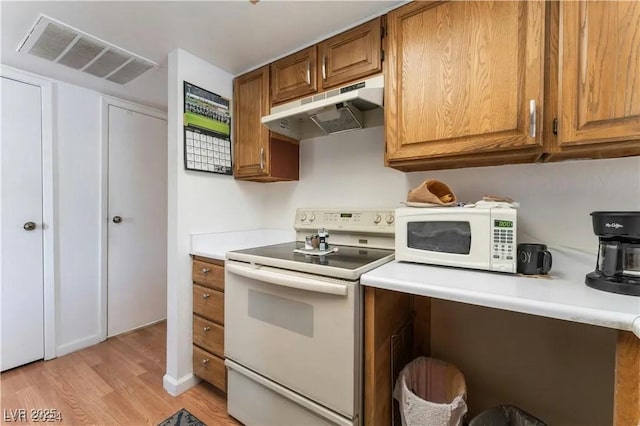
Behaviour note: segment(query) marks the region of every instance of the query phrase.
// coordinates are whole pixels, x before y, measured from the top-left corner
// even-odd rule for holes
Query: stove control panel
[[[345,232],[374,233],[394,234],[395,213],[394,209],[325,209],[299,208],[296,213],[296,218],[294,228],[298,231],[312,231],[317,232],[318,229],[325,228],[330,231]]]

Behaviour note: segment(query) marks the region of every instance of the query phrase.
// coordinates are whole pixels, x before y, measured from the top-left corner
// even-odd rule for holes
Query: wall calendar
[[[186,170],[194,170],[228,175],[232,175],[231,123],[230,106],[230,100],[196,86],[185,81],[184,86],[184,161]]]

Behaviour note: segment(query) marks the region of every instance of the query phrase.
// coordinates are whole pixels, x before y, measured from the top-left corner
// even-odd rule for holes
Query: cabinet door
[[[313,46],[279,60],[271,64],[271,78],[272,104],[275,104],[317,92],[316,69],[317,57],[316,46]]]
[[[324,41],[318,45],[318,53],[320,60],[320,72],[321,90],[346,83],[350,81],[368,76],[382,71],[381,52],[381,17],[371,21]]]
[[[560,104],[559,129],[559,143],[561,148],[574,147],[601,142],[612,144],[621,141],[638,141],[640,137],[640,1],[614,2],[587,1],[583,2],[560,2],[560,80],[559,100]]]
[[[269,67],[268,65],[239,77],[234,80],[234,118],[233,116],[235,138],[234,143],[234,170],[236,178],[267,175],[269,169],[268,156],[269,140],[269,129],[261,123],[261,117],[269,113],[270,108],[269,101]]]
[[[445,3],[431,2],[412,3],[388,13],[388,56],[385,60],[385,125],[388,162],[427,159],[469,155],[486,157],[489,164],[494,153],[498,160],[504,153],[519,150],[542,152],[539,119],[542,115],[544,32],[544,2],[454,1]]]

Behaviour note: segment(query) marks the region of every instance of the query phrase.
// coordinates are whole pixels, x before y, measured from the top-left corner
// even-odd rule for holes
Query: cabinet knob
[[[376,215],[374,219],[374,223],[376,224],[380,223],[382,219],[380,215]]]
[[[209,268],[203,268],[202,267],[201,272],[206,275],[207,274],[211,271],[210,270]]]
[[[30,222],[26,222],[23,226],[23,229],[27,231],[31,231],[36,229],[36,225],[34,222],[28,221]]]
[[[210,360],[207,358],[206,358],[202,360],[202,365],[206,365],[208,364]]]
[[[208,326],[204,326],[203,329],[204,332],[208,332],[210,329],[210,327]]]
[[[210,294],[206,293],[205,292],[202,296],[203,299],[208,299],[210,296]]]

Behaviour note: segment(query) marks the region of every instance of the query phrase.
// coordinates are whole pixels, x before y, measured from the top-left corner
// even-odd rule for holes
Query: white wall
[[[232,98],[232,76],[181,49],[177,49],[169,54],[168,165],[168,260],[167,370],[164,382],[165,389],[173,394],[182,392],[194,383],[192,372],[192,293],[190,247],[190,233],[255,229],[261,227],[262,221],[259,213],[266,201],[267,188],[264,184],[236,181],[233,177],[185,170],[183,160],[183,80],[228,98]]]
[[[99,341],[99,276],[100,182],[100,93],[61,82],[54,82],[54,120],[55,136],[54,160],[57,177],[57,245],[56,250],[58,266],[57,327],[56,343],[58,356]]]
[[[407,192],[428,178],[440,179],[450,185],[459,201],[470,202],[478,200],[485,194],[505,195],[519,201],[521,206],[518,212],[519,241],[532,241],[533,237],[548,244],[568,246],[595,253],[597,248],[597,238],[593,235],[589,213],[596,210],[636,210],[640,208],[640,157],[603,160],[568,161],[556,163],[511,165],[426,172],[403,173],[383,166],[384,144],[383,127],[375,127],[345,134],[301,141],[300,181],[269,185],[269,223],[278,227],[291,227],[296,207],[337,206],[400,207],[402,201],[406,201]]]
[[[397,206],[406,199],[407,192],[427,178],[439,179],[449,184],[461,201],[472,202],[487,194],[505,195],[519,201],[519,241],[536,241],[572,247],[595,253],[598,239],[593,235],[589,213],[595,210],[640,210],[640,157],[618,159],[574,161],[550,164],[528,164],[427,172],[402,173],[383,166],[384,140],[382,127],[301,142],[300,181],[268,185],[268,224],[277,227],[291,227],[296,207],[370,207]],[[538,415],[551,424],[609,424],[611,420],[615,334],[613,330],[437,300],[432,305],[432,351],[434,356],[452,361],[461,368],[467,378],[471,413],[498,403],[512,403]]]

